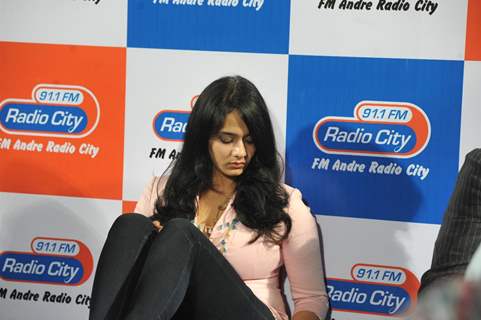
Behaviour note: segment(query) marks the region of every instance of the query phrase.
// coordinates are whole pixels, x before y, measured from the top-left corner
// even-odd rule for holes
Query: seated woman
[[[281,183],[281,172],[271,120],[264,100],[255,86],[245,78],[235,76],[221,78],[213,82],[201,93],[192,110],[186,129],[181,155],[174,163],[168,176],[156,177],[149,183],[135,210],[138,214],[123,215],[116,220],[110,232],[100,258],[93,288],[90,319],[245,319],[289,319],[282,294],[282,270],[285,266],[294,303],[293,320],[307,320],[324,319],[328,309],[316,221],[303,202],[299,191]]]

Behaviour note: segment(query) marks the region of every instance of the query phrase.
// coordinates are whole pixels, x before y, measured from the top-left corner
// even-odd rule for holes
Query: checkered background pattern
[[[57,0],[1,0],[0,7],[0,317],[4,319],[68,318],[86,319],[95,265],[110,225],[119,214],[131,211],[151,176],[161,174],[181,150],[183,127],[195,98],[208,83],[224,75],[240,74],[256,84],[269,106],[277,138],[278,149],[285,161],[285,182],[300,189],[322,229],[328,288],[335,319],[386,319],[403,314],[416,303],[416,292],[422,273],[429,267],[434,243],[458,171],[468,151],[481,145],[481,2],[477,0]]]

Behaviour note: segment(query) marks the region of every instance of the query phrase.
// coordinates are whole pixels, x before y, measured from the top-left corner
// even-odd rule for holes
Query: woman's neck
[[[227,197],[230,197],[235,191],[236,187],[236,183],[233,178],[223,176],[221,175],[214,175],[213,178],[212,183],[213,183],[212,187],[213,191],[220,193]]]
[[[214,174],[213,180],[213,184],[211,188],[200,194],[196,215],[196,223],[201,231],[209,237],[212,230],[222,214],[225,210],[235,191],[236,184],[233,180],[226,177],[216,177]]]

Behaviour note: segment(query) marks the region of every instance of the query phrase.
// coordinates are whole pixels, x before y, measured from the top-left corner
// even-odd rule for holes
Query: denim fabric
[[[95,281],[107,278],[112,271],[124,274],[114,278],[122,284],[102,281],[102,286],[94,282],[90,320],[105,319],[160,319],[173,319],[178,320],[189,319],[216,320],[257,319],[274,320],[272,313],[250,290],[225,258],[209,240],[186,219],[173,219],[167,223],[161,231],[152,235],[151,223],[149,219],[137,214],[130,214],[119,217],[112,228],[118,232],[110,232],[101,255]],[[136,225],[140,220],[144,220],[145,228],[130,228],[132,219]],[[127,255],[121,252],[104,252],[112,249],[138,253]],[[113,245],[112,242],[125,244],[125,248]],[[108,308],[107,317],[103,316]],[[133,230],[143,234],[135,234]]]

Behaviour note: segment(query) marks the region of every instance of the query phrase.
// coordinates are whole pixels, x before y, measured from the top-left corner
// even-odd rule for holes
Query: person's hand
[[[152,222],[152,223],[154,227],[156,230],[157,231],[161,231],[163,227],[160,223],[159,221],[155,220],[153,221]]]

